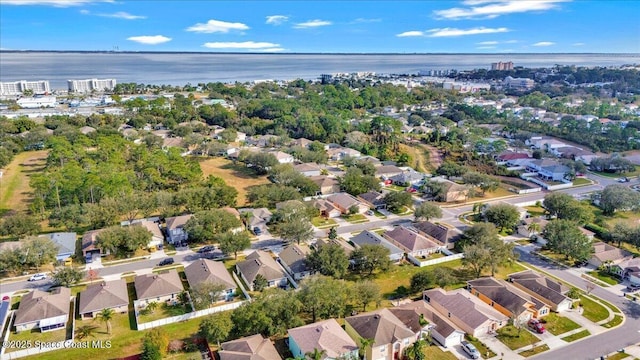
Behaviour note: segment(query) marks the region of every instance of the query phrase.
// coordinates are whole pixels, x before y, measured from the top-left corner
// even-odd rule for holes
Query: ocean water
[[[105,78],[115,78],[118,83],[132,82],[150,84],[184,85],[211,82],[241,82],[266,79],[285,80],[300,78],[307,80],[318,78],[322,73],[355,72],[368,71],[387,74],[407,74],[430,69],[452,69],[465,70],[479,68],[489,68],[492,62],[513,61],[515,66],[534,67],[550,67],[555,65],[600,66],[613,66],[627,64],[640,64],[640,54],[361,54],[244,54],[182,53],[128,53],[112,52],[98,53],[76,52],[20,52],[0,51],[0,81],[33,80],[49,80],[52,89],[66,89],[68,79]]]

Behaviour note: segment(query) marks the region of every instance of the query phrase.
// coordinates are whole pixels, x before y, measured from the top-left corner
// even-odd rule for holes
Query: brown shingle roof
[[[281,359],[275,347],[268,338],[266,339],[259,334],[227,342],[221,344],[221,349],[218,353],[220,360],[272,360]]]
[[[388,309],[384,308],[377,311],[361,314],[345,318],[345,321],[357,332],[360,337],[367,339],[374,339],[374,346],[379,346],[392,343],[399,340],[415,336],[415,333],[408,328],[392,313]]]
[[[39,290],[34,290],[23,296],[21,300],[15,316],[14,325],[19,325],[59,316],[68,315],[70,308],[70,299],[71,293],[69,288],[64,287],[60,287],[55,289],[50,293]]]
[[[129,304],[127,288],[126,283],[124,279],[114,280],[115,281],[103,282],[89,285],[86,289],[79,294],[79,313],[81,314],[99,311],[106,308],[113,308]]]
[[[562,294],[569,291],[568,287],[558,282],[530,270],[525,271],[509,275],[510,280],[514,283],[519,285],[537,294],[544,299],[556,305],[557,305],[569,298]]]
[[[289,267],[293,273],[301,273],[307,271],[306,259],[310,252],[309,248],[305,246],[301,246],[297,244],[292,244],[284,248],[278,255],[281,261]]]
[[[170,230],[178,228],[184,226],[187,222],[193,215],[191,214],[186,214],[188,215],[183,215],[179,216],[166,218],[166,226],[167,230]]]
[[[437,332],[445,337],[458,330],[454,324],[439,314],[429,305],[425,301],[419,300],[396,307],[388,309],[410,329],[417,334],[424,326],[420,324],[421,318],[432,324]]]
[[[149,231],[152,235],[154,237],[156,237],[160,239],[164,239],[164,236],[158,224],[154,222],[146,220],[143,220],[139,222],[132,225],[136,226],[140,226],[143,227]]]
[[[303,354],[314,351],[315,348],[321,351],[325,351],[325,356],[322,358],[338,358],[343,355],[358,349],[357,345],[342,328],[334,318],[327,320],[291,329],[288,330],[289,337],[294,340],[299,347]]]
[[[134,281],[137,299],[140,300],[151,298],[155,298],[172,294],[181,293],[184,289],[177,271],[174,269],[166,272],[141,275],[137,276]]]
[[[435,288],[422,293],[429,298],[431,302],[439,304],[461,321],[471,328],[476,329],[488,320],[498,320],[503,321],[509,319],[505,316],[479,300],[474,298],[467,291],[460,289],[453,291],[446,292],[440,288]]]
[[[400,226],[396,226],[392,231],[386,231],[383,235],[386,237],[395,241],[406,248],[411,252],[415,251],[432,249],[440,247],[439,245],[427,239],[427,238],[407,229],[407,228]]]
[[[206,282],[209,283],[224,285],[226,289],[235,289],[237,286],[222,262],[215,261],[207,259],[200,259],[187,266],[184,270],[188,283],[192,288],[199,284]]]
[[[360,204],[358,200],[354,197],[353,196],[346,193],[338,193],[329,196],[325,199],[345,209],[349,209],[350,207],[359,205]]]
[[[501,282],[491,277],[487,277],[468,281],[467,282],[472,288],[476,290],[515,315],[519,315],[523,312],[528,309],[527,304],[531,303],[538,309],[546,305],[545,304],[527,294],[523,293],[512,286],[504,282]]]
[[[455,242],[460,238],[460,234],[455,231],[455,230],[447,228],[446,226],[440,224],[436,224],[428,221],[423,221],[421,222],[417,222],[412,225],[414,228],[430,237],[434,240],[442,245]]]
[[[246,257],[245,261],[238,262],[236,266],[249,283],[253,283],[257,275],[260,274],[268,281],[284,278],[285,275],[283,270],[269,254],[261,250],[257,250]]]

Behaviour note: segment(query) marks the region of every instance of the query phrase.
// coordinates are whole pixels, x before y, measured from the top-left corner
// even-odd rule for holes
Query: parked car
[[[622,183],[631,181],[626,177],[620,177],[622,178],[618,178],[617,181]]]
[[[27,280],[31,282],[34,281],[38,281],[47,279],[47,275],[44,273],[38,273],[33,275]]]
[[[261,235],[261,230],[260,228],[256,226],[256,227],[253,228],[253,233],[257,236]]]
[[[540,321],[536,319],[530,319],[528,323],[529,328],[536,332],[536,333],[541,334],[545,333],[546,330]]]
[[[205,253],[210,252],[215,250],[215,246],[211,245],[208,245],[203,247],[198,250],[197,249],[197,253]]]
[[[476,347],[472,344],[466,341],[461,341],[461,345],[464,351],[473,359],[478,359],[480,358],[480,354]]]
[[[372,216],[374,215],[374,211],[370,210],[369,209],[366,213],[367,215]]]
[[[638,290],[640,290],[640,285],[630,284],[627,287],[627,291],[630,292],[634,292]]]
[[[172,258],[164,258],[159,264],[158,262],[158,266],[163,266],[170,265],[174,263],[174,259]]]

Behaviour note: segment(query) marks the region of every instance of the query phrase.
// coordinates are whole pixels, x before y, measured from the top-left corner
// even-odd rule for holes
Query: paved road
[[[640,343],[640,305],[625,298],[620,294],[615,294],[603,288],[597,287],[591,293],[617,306],[624,314],[626,318],[624,323],[616,328],[595,336],[590,337],[574,342],[556,350],[546,352],[530,358],[538,360],[553,360],[564,359],[568,360],[597,359],[604,355],[611,353],[634,344]],[[546,262],[523,251],[522,247],[518,247],[521,256],[520,260],[525,261],[571,284],[584,290],[587,281],[561,267]]]

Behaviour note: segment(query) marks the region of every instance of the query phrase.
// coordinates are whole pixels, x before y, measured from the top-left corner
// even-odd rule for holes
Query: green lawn
[[[598,322],[607,319],[609,315],[609,311],[606,308],[585,295],[580,295],[580,302],[583,308],[583,316],[589,320],[594,322]]]
[[[492,351],[483,343],[476,338],[465,335],[465,339],[469,342],[474,345],[483,358],[488,359],[493,357],[497,355]]]
[[[426,357],[424,358],[431,360],[457,360],[457,357],[452,354],[449,352],[445,352],[441,350],[438,346],[432,345],[430,346],[425,348],[423,352]]]
[[[29,341],[33,344],[36,342],[45,343],[50,343],[54,342],[63,341],[66,339],[66,334],[65,329],[61,329],[42,333],[39,329],[35,329],[29,331],[29,330],[18,333],[11,331],[8,338],[8,341],[26,342]],[[12,347],[7,349],[4,351],[8,353],[22,350],[26,348],[16,348]]]
[[[545,214],[545,210],[543,207],[539,206],[527,206],[525,208],[529,214],[533,217],[541,216]]]
[[[535,343],[541,340],[532,334],[530,332],[523,328],[519,330],[512,325],[507,325],[497,331],[498,335],[496,337],[508,347],[513,350],[519,349],[526,346],[530,346]]]
[[[344,215],[343,218],[347,221],[351,223],[361,223],[370,221],[363,215],[361,214],[354,214],[352,215]]]
[[[588,185],[593,183],[592,181],[586,178],[576,178],[572,181],[574,186]]]
[[[636,167],[636,170],[631,172],[619,173],[600,172],[592,171],[594,173],[601,176],[605,177],[614,178],[627,177],[640,176],[640,167]]]
[[[529,357],[543,352],[549,350],[549,348],[547,344],[543,344],[541,345],[536,347],[532,349],[526,350],[519,353],[519,355],[523,356],[524,357]]]
[[[587,330],[586,329],[584,330],[571,335],[561,338],[563,340],[568,342],[572,342],[577,340],[588,336],[592,334]]]
[[[336,221],[332,219],[327,219],[323,217],[319,216],[317,217],[312,218],[311,222],[313,226],[320,228],[333,227],[336,223]]]
[[[620,282],[619,281],[616,277],[609,273],[603,270],[594,270],[596,271],[592,271],[588,272],[589,275],[598,279],[610,285],[616,285]]]
[[[580,328],[580,325],[565,317],[560,316],[556,313],[551,313],[543,318],[545,322],[544,326],[551,334],[558,335]]]
[[[606,360],[619,360],[624,359],[630,357],[630,355],[625,353],[619,352],[612,355],[608,355],[606,358],[608,359]]]
[[[168,306],[165,302],[159,305],[152,313],[144,314],[141,310],[138,318],[138,323],[145,323],[157,320],[174,316],[182,315],[186,313],[190,312],[190,305],[182,305],[180,304],[172,306]]]
[[[602,325],[603,327],[608,328],[612,328],[617,326],[621,324],[623,320],[623,317],[619,315],[615,315],[613,319],[610,321]]]

